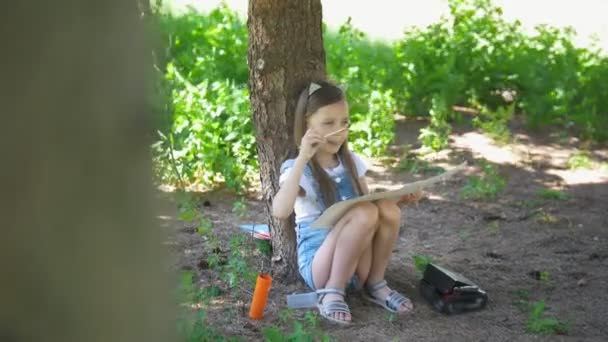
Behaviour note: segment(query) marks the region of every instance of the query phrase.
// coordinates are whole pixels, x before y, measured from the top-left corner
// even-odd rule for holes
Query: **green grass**
[[[460,194],[463,199],[488,200],[496,198],[501,191],[503,191],[506,185],[506,178],[500,174],[497,167],[482,159],[479,163],[482,169],[482,176],[473,176],[469,177],[466,185],[462,188]]]
[[[266,256],[271,256],[272,252],[272,247],[270,241],[266,240],[258,239],[256,239],[256,247],[259,252]]]
[[[308,311],[302,320],[294,320],[292,312],[283,310],[280,314],[280,319],[281,323],[286,324],[292,321],[293,327],[291,331],[285,331],[274,325],[262,329],[262,334],[267,342],[294,342],[314,341],[329,342],[333,339],[322,331],[319,325],[319,319],[316,312]]]
[[[494,220],[494,221],[489,222],[487,226],[488,230],[493,234],[498,234],[500,229],[500,224],[498,220]]]
[[[552,200],[565,201],[569,199],[569,197],[568,193],[559,190],[549,189],[545,188],[538,191],[537,196],[542,199],[547,200]]]
[[[436,166],[425,160],[419,158],[414,155],[407,155],[401,159],[396,167],[397,171],[403,171],[408,172],[415,175],[420,174],[439,174],[446,171],[442,167]]]

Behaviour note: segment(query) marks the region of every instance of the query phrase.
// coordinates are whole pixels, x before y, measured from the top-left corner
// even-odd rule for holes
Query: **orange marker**
[[[251,319],[258,320],[262,319],[268,295],[271,285],[272,281],[272,277],[268,274],[259,274],[257,279],[255,288],[250,309],[249,315]]]

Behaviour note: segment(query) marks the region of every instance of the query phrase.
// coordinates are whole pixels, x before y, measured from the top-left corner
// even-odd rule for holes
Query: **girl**
[[[387,200],[360,203],[353,207],[332,227],[325,229],[311,228],[310,224],[327,208],[337,201],[349,199],[367,193],[368,189],[364,175],[367,169],[365,163],[355,154],[349,151],[347,141],[349,120],[348,107],[343,91],[338,87],[325,81],[312,83],[302,91],[298,100],[295,116],[294,137],[299,150],[297,158],[285,161],[281,167],[280,188],[273,201],[273,215],[282,219],[288,218],[295,207],[299,272],[307,285],[317,291],[319,312],[322,316],[337,323],[350,323],[351,317],[348,305],[344,301],[345,294],[344,290],[347,285],[362,284],[365,298],[395,313],[406,313],[414,309],[411,301],[401,294],[390,289],[384,279],[386,268],[399,232],[400,222],[400,210],[395,202]],[[415,202],[421,197],[419,192],[400,202]]]

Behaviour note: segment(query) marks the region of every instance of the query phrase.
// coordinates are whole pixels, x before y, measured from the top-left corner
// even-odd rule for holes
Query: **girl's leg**
[[[356,269],[356,273],[360,286],[364,286],[367,282],[371,268],[373,252],[372,244],[370,243],[369,247],[364,251],[359,260]]]
[[[336,288],[343,289],[354,273],[361,256],[370,247],[378,222],[378,209],[374,204],[367,202],[358,204],[347,212],[338,222],[331,231],[313,258],[312,267],[313,279],[316,288]],[[329,294],[324,297],[323,302],[341,300],[340,296],[336,294]],[[350,321],[350,317],[341,314],[334,318]]]
[[[372,244],[372,251],[371,266],[367,280],[367,284],[376,284],[384,279],[386,269],[399,233],[401,213],[399,208],[394,201],[387,200],[381,200],[376,203],[379,213],[379,221],[378,228],[374,236]],[[387,298],[392,290],[387,286],[373,293],[374,296],[382,299]],[[404,312],[411,310],[412,308],[410,303],[404,303],[397,311]]]

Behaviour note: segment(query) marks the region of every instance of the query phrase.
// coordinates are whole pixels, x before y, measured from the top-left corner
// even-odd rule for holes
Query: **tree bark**
[[[248,29],[249,35],[248,54],[250,98],[256,130],[256,138],[262,188],[272,238],[273,256],[273,276],[288,282],[297,280],[295,233],[293,227],[293,219],[283,221],[273,218],[271,214],[272,200],[278,189],[279,169],[282,162],[289,156],[294,156],[296,149],[293,140],[293,122],[296,99],[303,87],[313,80],[326,78],[325,59],[322,36],[322,9],[320,0],[250,0],[248,11]]]
[[[67,342],[74,341],[176,341],[174,320],[177,314],[177,305],[172,298],[170,278],[164,266],[169,255],[162,244],[165,239],[156,220],[149,148],[151,141],[147,136],[152,129],[146,94],[150,56],[139,11],[135,2],[122,0],[92,1],[58,0],[33,4],[17,1],[0,11],[0,40],[4,43],[0,60],[0,97],[3,108],[0,143],[3,149],[0,171],[0,210],[2,235],[0,239],[0,269],[2,273],[0,296],[0,342],[32,341]]]

